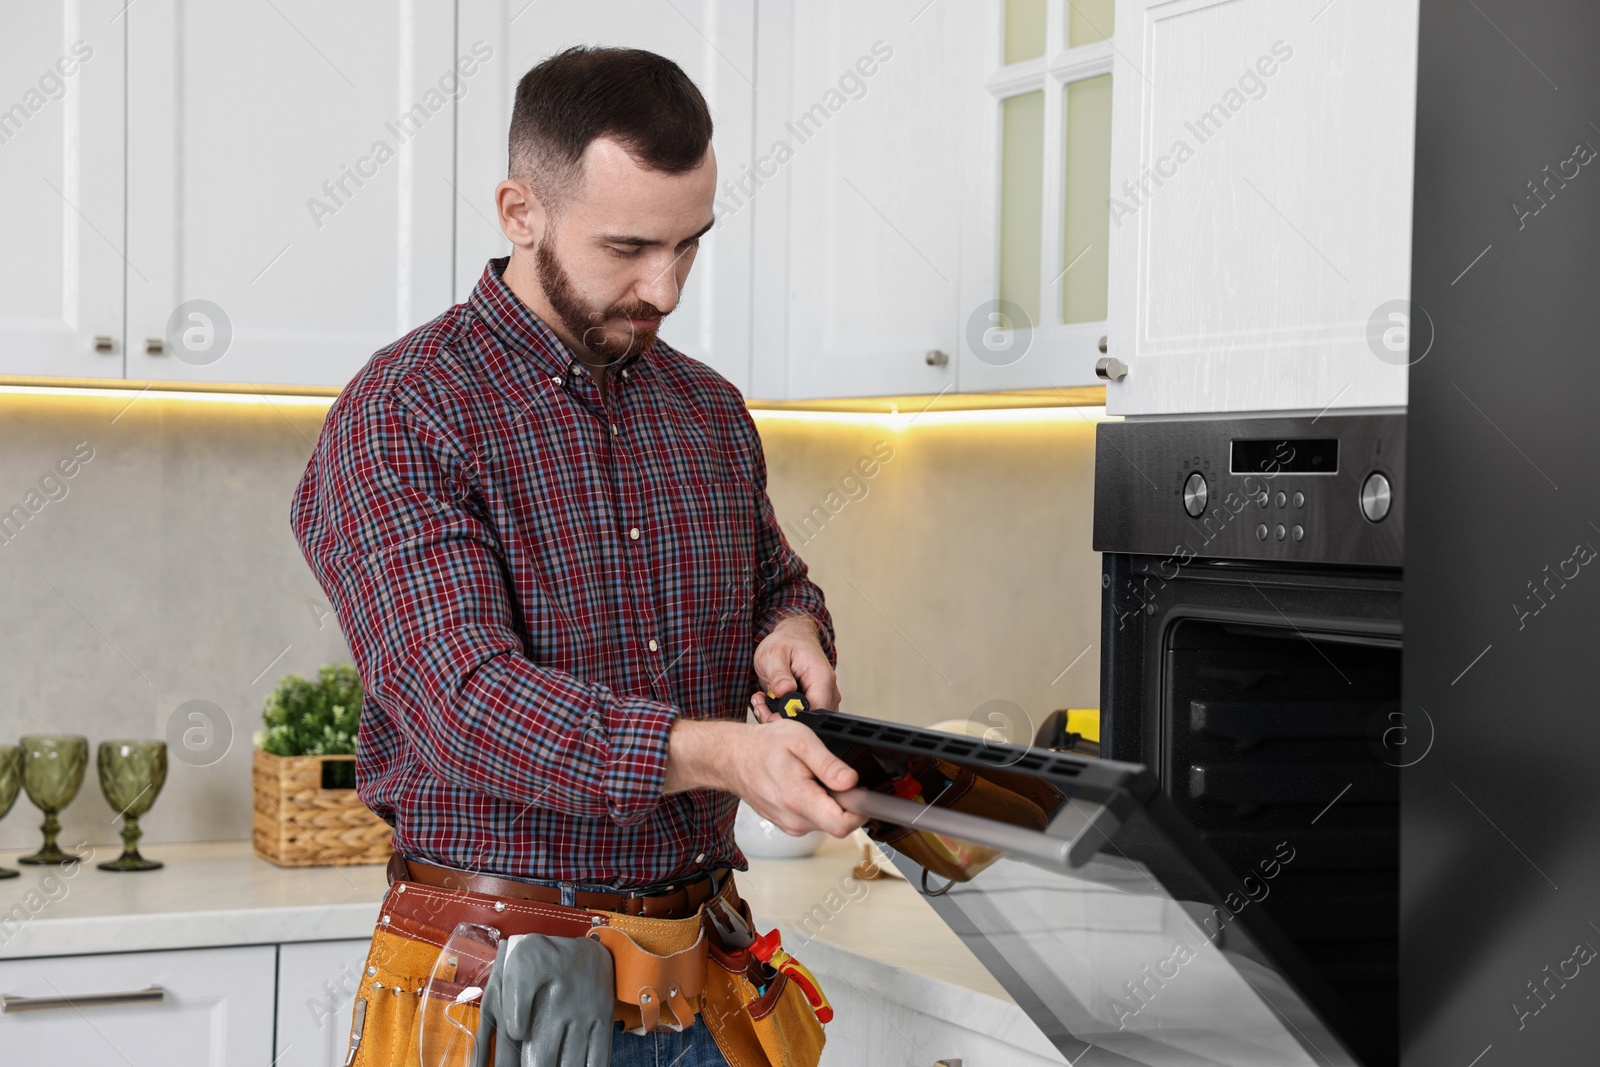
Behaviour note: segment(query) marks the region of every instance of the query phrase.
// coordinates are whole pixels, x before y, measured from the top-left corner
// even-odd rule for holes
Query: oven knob
[[[1375,523],[1383,521],[1390,511],[1392,496],[1390,481],[1381,473],[1373,472],[1366,479],[1361,489],[1360,502],[1362,513],[1368,521]]]
[[[1208,488],[1204,476],[1199,472],[1193,472],[1185,482],[1182,494],[1184,507],[1188,515],[1194,518],[1200,517],[1205,512],[1208,496]]]

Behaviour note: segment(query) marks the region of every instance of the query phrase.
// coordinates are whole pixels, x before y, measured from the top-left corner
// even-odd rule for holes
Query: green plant
[[[265,751],[281,756],[354,754],[363,694],[359,675],[350,664],[323,665],[315,682],[298,675],[284,676],[266,700],[263,715],[265,728],[254,735],[254,744]]]

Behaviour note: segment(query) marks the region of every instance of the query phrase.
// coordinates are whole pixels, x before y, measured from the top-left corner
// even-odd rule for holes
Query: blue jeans
[[[697,1018],[694,1024],[681,1032],[662,1029],[647,1035],[637,1035],[625,1033],[620,1022],[614,1024],[610,1067],[727,1067],[727,1063],[703,1021]]]

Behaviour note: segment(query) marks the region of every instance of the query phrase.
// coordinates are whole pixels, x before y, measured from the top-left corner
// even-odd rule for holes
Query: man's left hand
[[[779,696],[799,689],[813,708],[837,710],[841,700],[835,672],[822,648],[816,623],[807,616],[793,615],[782,618],[754,652],[754,669],[765,691]],[[780,716],[767,706],[766,693],[758,692],[752,696],[752,705],[760,722],[769,722]]]

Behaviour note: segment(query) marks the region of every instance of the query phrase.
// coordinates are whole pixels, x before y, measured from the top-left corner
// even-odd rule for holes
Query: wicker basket
[[[391,828],[363,805],[354,788],[331,789],[322,787],[324,763],[355,760],[353,756],[319,756],[281,757],[256,748],[254,752],[253,774],[254,796],[252,836],[255,853],[282,867],[386,863],[391,853]]]

